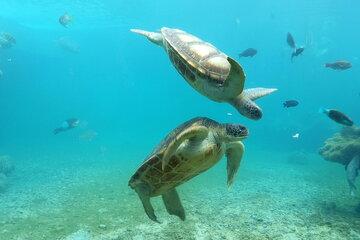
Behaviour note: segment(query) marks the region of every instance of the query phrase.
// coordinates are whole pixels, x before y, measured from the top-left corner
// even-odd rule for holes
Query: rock
[[[360,154],[360,128],[356,127],[346,127],[339,133],[337,133],[332,137],[326,140],[324,146],[320,148],[319,153],[325,160],[339,163],[343,165],[347,165],[354,157]]]
[[[108,227],[104,224],[100,224],[98,227],[103,230],[104,230]]]

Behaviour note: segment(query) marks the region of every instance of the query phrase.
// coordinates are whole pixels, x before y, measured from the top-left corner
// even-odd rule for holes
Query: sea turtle
[[[166,208],[169,214],[178,216],[181,220],[185,220],[185,212],[175,188],[176,187],[212,167],[226,154],[227,158],[227,185],[231,186],[237,173],[244,150],[244,146],[241,141],[248,136],[248,131],[246,127],[238,124],[222,124],[208,118],[202,117],[198,117],[190,120],[182,124],[167,135],[164,139],[145,160],[131,178],[129,182],[129,186],[136,191],[142,203],[146,213],[150,219],[158,222],[149,198],[161,195]]]
[[[278,89],[255,88],[244,90],[245,75],[243,69],[237,62],[220,51],[209,43],[205,42],[197,37],[178,29],[164,28],[157,32],[152,32],[136,29],[131,29],[131,31],[147,37],[152,42],[163,47],[166,51],[172,63],[180,74],[183,76],[190,85],[203,95],[216,102],[227,102],[231,104],[243,115],[251,119],[256,120],[262,118],[262,109],[252,101],[269,94]]]

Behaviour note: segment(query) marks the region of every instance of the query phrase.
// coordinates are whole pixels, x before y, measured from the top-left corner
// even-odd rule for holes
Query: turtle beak
[[[239,134],[241,139],[244,139],[248,137],[249,133],[249,131],[246,127],[242,126],[241,128],[240,126],[240,134]]]

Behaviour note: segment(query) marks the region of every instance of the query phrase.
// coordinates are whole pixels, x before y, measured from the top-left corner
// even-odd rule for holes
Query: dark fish
[[[300,47],[296,49],[292,54],[291,58],[292,60],[294,56],[295,57],[299,56],[303,52],[305,48],[304,47]]]
[[[354,124],[352,120],[347,116],[341,112],[337,110],[331,109],[320,109],[321,114],[322,113],[325,113],[329,118],[338,123],[347,126],[351,126]]]
[[[257,50],[253,48],[249,48],[243,51],[243,52],[239,54],[239,57],[252,57],[256,55],[257,54]]]
[[[292,33],[288,33],[287,36],[287,42],[290,47],[294,49],[296,48],[295,40],[294,39],[292,35],[290,34]]]
[[[54,129],[53,133],[56,135],[57,134],[61,132],[63,132],[74,128],[78,126],[80,121],[78,120],[80,119],[75,118],[72,118],[65,120],[61,126],[61,127]]]
[[[284,108],[295,107],[300,103],[296,100],[288,100],[284,102],[283,105]]]
[[[352,196],[355,196],[355,189],[356,191],[355,181],[359,173],[360,167],[360,156],[356,156],[346,165],[345,169],[346,169],[348,183],[350,188],[350,192]]]
[[[326,62],[325,67],[330,68],[336,70],[344,70],[348,69],[352,67],[352,64],[350,62],[346,61],[337,61],[333,63],[327,63]]]

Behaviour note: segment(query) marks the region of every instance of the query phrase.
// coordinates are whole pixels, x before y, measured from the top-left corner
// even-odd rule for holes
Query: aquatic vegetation
[[[343,165],[347,165],[354,157],[360,155],[360,128],[356,127],[345,127],[341,132],[336,134],[330,138],[326,140],[324,145],[319,151],[320,154],[325,160],[339,163]]]

